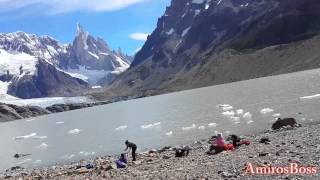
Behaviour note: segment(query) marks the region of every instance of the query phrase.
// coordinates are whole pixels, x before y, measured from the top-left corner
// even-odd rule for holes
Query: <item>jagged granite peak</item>
[[[135,94],[140,92],[148,94],[158,94],[166,92],[231,82],[276,74],[303,70],[318,67],[320,54],[316,50],[317,46],[313,46],[319,39],[311,39],[320,33],[320,1],[315,0],[196,0],[172,0],[171,5],[167,7],[163,16],[158,19],[157,27],[148,38],[141,50],[137,53],[129,69],[113,82],[108,91],[122,92],[126,95]],[[311,46],[307,49],[299,43],[301,41]],[[305,59],[297,59],[301,54],[308,54]],[[282,44],[293,44],[282,49]],[[294,51],[295,46],[301,48]],[[236,59],[245,59],[240,62]],[[275,46],[279,48],[270,48]],[[291,51],[291,54],[285,54]]]
[[[71,47],[71,60],[70,64],[73,69],[76,66],[84,66],[90,70],[98,70],[113,71],[118,68],[127,68],[129,65],[120,55],[111,50],[106,42],[101,38],[96,38],[92,36],[86,31],[84,29],[79,23],[77,29],[76,38],[75,38]]]

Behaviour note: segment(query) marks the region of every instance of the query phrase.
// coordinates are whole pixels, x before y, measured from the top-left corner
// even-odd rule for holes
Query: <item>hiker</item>
[[[132,155],[133,160],[131,161],[136,161],[136,155],[137,145],[133,143],[128,141],[127,139],[125,142],[126,147],[125,151],[128,151],[128,154],[131,149]],[[129,152],[128,150],[129,148]]]
[[[236,148],[242,145],[240,142],[241,142],[241,141],[240,137],[234,134],[233,134],[229,136],[231,137],[230,138],[234,147]]]
[[[191,149],[189,146],[185,146],[181,148],[177,148],[175,151],[175,157],[187,157],[188,156]]]
[[[217,137],[213,140],[215,141],[211,141],[212,145],[211,144],[210,149],[208,153],[208,154],[212,154],[213,149],[214,151],[213,155],[214,154],[217,154],[222,152],[223,150],[224,152],[225,146],[225,141],[222,135],[223,134],[218,133],[220,134],[217,134]]]
[[[127,163],[127,154],[123,153],[122,153],[119,159],[115,162],[117,166],[118,170],[120,168],[125,168]]]

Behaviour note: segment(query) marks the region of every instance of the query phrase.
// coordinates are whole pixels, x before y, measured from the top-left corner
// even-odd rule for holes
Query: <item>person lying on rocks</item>
[[[212,141],[210,142],[212,143],[209,150],[208,154],[216,154],[220,153],[225,150],[225,141],[221,133],[220,133],[218,134],[217,134],[216,138]],[[213,151],[215,152],[212,152]]]
[[[188,156],[191,149],[189,146],[185,146],[181,148],[176,148],[175,153],[175,157],[184,157]]]
[[[136,161],[136,155],[137,145],[133,143],[128,141],[127,139],[125,142],[126,147],[125,152],[126,150],[128,154],[131,150],[132,154],[132,161]]]
[[[127,154],[123,153],[122,153],[119,159],[115,162],[117,166],[118,170],[120,168],[125,168],[127,163]]]

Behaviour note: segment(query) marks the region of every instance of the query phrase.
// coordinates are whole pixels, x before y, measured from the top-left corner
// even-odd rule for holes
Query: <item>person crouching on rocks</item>
[[[127,156],[126,158],[127,154],[122,153],[119,159],[115,162],[116,164],[118,169],[121,168],[125,168],[127,163]]]
[[[222,135],[223,134],[218,133],[216,139],[211,142],[212,143],[209,150],[208,154],[217,154],[222,152],[223,150],[224,152],[225,146],[225,141]],[[214,153],[212,152],[214,149]]]
[[[128,151],[128,153],[129,153],[131,149],[132,155],[132,161],[136,161],[136,155],[137,145],[133,143],[128,141],[127,139],[125,142],[126,147],[125,151]],[[129,151],[128,150],[129,148]]]

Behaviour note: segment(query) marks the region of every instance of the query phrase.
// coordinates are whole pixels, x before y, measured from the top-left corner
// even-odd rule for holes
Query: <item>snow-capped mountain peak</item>
[[[58,95],[67,95],[84,91],[89,86],[103,85],[111,82],[115,76],[129,68],[131,58],[123,54],[122,51],[117,52],[110,49],[106,42],[101,38],[96,38],[92,36],[78,23],[75,39],[71,44],[62,44],[50,36],[40,36],[19,31],[11,33],[0,33],[0,81],[5,82],[8,87],[8,92],[13,95],[23,98],[28,98]],[[54,86],[53,82],[60,83]]]

